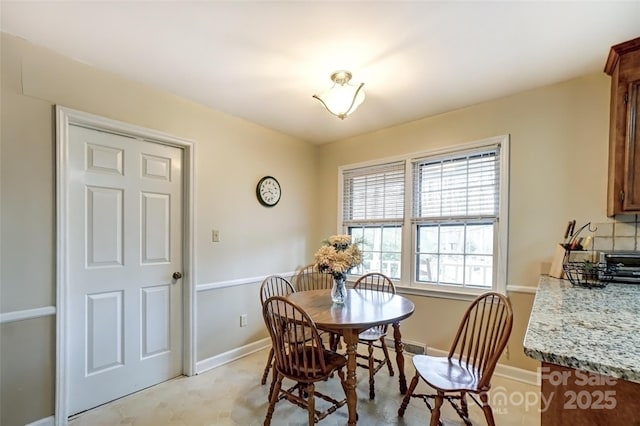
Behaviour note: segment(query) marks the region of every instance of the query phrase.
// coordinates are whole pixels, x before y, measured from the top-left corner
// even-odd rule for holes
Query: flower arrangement
[[[327,273],[331,273],[335,279],[345,279],[347,274],[352,268],[361,264],[362,260],[362,255],[360,250],[356,244],[351,242],[351,235],[334,235],[329,237],[317,251],[314,256],[316,266],[320,272]]]

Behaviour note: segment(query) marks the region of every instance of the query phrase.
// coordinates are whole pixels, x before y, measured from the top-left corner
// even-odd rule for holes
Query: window
[[[494,244],[499,205],[499,147],[494,147],[484,150],[448,155],[441,158],[424,158],[413,161],[413,197],[412,221],[416,227],[415,262],[416,267],[415,278],[417,282],[487,288],[491,290],[494,280]]]
[[[369,272],[381,272],[392,278],[400,279],[401,273],[401,264],[402,230],[404,218],[405,192],[405,162],[402,161],[343,171],[343,225],[346,231],[359,246],[363,255],[363,262],[361,266],[353,270],[354,275]]]
[[[377,271],[385,273],[395,280],[398,286],[431,291],[472,294],[493,289],[504,292],[506,284],[506,264],[504,257],[506,247],[508,152],[508,137],[504,136],[469,144],[457,149],[409,156],[398,161],[342,169],[342,231],[350,234],[363,251],[363,265],[351,273],[358,274]]]

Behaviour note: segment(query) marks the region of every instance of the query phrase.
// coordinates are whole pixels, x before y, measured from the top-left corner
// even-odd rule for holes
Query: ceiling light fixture
[[[341,119],[343,119],[357,109],[358,106],[362,103],[365,98],[365,94],[363,90],[364,82],[358,85],[348,84],[353,75],[348,71],[342,70],[331,73],[331,80],[335,83],[332,87],[324,91],[318,95],[313,95],[314,98],[318,99],[329,112]]]

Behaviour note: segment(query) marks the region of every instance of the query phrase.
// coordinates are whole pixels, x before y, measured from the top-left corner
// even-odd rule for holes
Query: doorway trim
[[[182,329],[182,374],[189,376],[196,374],[196,336],[195,329],[196,321],[195,286],[197,282],[195,262],[195,142],[157,131],[57,105],[55,109],[56,123],[56,316],[56,374],[55,397],[55,425],[60,426],[66,425],[68,417],[69,379],[69,340],[70,326],[68,318],[69,276],[67,232],[68,228],[67,220],[68,216],[69,125],[78,125],[98,130],[145,140],[149,142],[173,146],[182,149],[184,154],[183,169],[183,262],[184,269],[182,302],[183,306]]]

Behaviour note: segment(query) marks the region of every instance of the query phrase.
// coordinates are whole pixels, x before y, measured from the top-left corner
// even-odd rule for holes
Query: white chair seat
[[[435,388],[446,389],[450,391],[477,391],[478,383],[478,372],[462,362],[458,362],[455,358],[450,359],[446,357],[437,357],[425,355],[414,355],[413,360],[413,364],[417,372],[427,384]]]
[[[386,332],[387,331],[376,328],[371,328],[364,331],[359,334],[359,340],[370,341],[376,341],[380,339],[381,338],[386,336]]]

